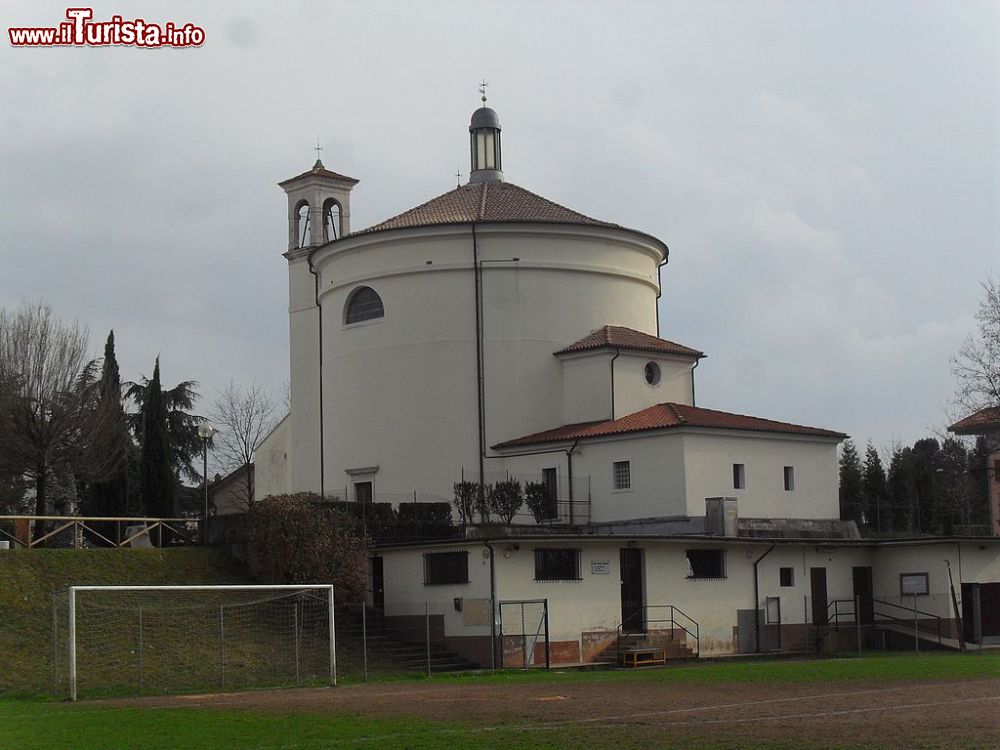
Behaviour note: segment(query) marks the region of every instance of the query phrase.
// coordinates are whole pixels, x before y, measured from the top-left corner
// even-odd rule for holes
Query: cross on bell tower
[[[350,192],[358,180],[326,169],[319,156],[323,148],[318,139],[313,149],[317,154],[316,161],[311,170],[279,183],[288,196],[288,250],[315,247],[340,238],[350,233]]]

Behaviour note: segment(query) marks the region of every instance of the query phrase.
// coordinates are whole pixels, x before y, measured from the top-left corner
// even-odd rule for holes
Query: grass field
[[[0,701],[0,747],[90,750],[98,748],[166,749],[253,748],[260,750],[314,750],[337,747],[412,748],[668,748],[1000,748],[1000,652],[977,654],[880,655],[871,657],[801,661],[717,661],[634,672],[507,673],[438,677],[428,680],[383,682],[329,689],[275,691],[65,704],[33,701]]]
[[[0,695],[27,694],[51,691],[53,684],[52,653],[52,593],[63,590],[70,585],[103,584],[245,583],[247,574],[232,558],[217,550],[194,548],[177,549],[121,549],[8,551],[0,555],[0,637],[3,662],[0,672]]]

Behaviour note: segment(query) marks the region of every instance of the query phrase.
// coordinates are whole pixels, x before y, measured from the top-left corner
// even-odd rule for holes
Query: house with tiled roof
[[[359,503],[454,503],[455,534],[449,539],[419,539],[381,546],[372,559],[370,603],[388,624],[433,611],[440,638],[480,663],[540,657],[505,631],[503,606],[544,606],[551,629],[546,640],[558,662],[604,660],[624,636],[665,634],[685,644],[681,652],[724,653],[797,648],[816,643],[811,634],[845,612],[871,626],[877,599],[895,605],[924,582],[928,595],[941,596],[945,579],[939,562],[926,562],[921,541],[891,546],[861,539],[854,524],[839,519],[837,449],[845,435],[832,426],[812,426],[735,412],[700,403],[695,377],[707,354],[661,332],[658,310],[668,246],[650,234],[581,213],[505,180],[499,116],[483,103],[469,123],[470,173],[468,182],[365,229],[351,230],[351,198],[358,181],[322,165],[279,183],[287,195],[291,411],[258,450],[257,483],[262,495],[306,491]],[[963,576],[991,576],[992,557],[971,549],[963,559]],[[955,615],[947,598],[935,599],[933,616],[954,624]]]

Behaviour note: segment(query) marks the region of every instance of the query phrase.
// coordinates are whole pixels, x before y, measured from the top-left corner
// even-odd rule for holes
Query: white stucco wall
[[[448,500],[464,468],[467,478],[478,474],[475,297],[471,232],[468,227],[432,228],[355,237],[321,248],[313,257],[320,279],[324,337],[324,406],[327,494],[343,494],[350,469],[376,466],[375,493],[389,499],[417,491],[423,498]],[[496,226],[477,229],[480,258],[494,261],[520,257],[520,262],[484,265],[483,279],[486,445],[563,423],[562,365],[553,353],[609,322],[655,333],[656,268],[659,250],[647,240],[629,233],[577,227]],[[313,346],[299,338],[316,334],[314,329],[293,324],[293,366],[293,417],[301,408],[295,392],[308,393],[315,360]],[[345,327],[342,311],[349,294],[360,285],[372,286],[382,298],[386,317]],[[309,443],[302,435],[315,427],[315,406],[308,417],[293,420],[293,446]],[[297,458],[292,465],[293,485],[306,475],[306,458]],[[502,460],[487,460],[487,474],[502,472]]]
[[[772,518],[839,519],[839,479],[835,440],[761,433],[742,433],[734,431],[706,430],[696,434],[693,430],[684,436],[684,456],[688,513],[694,515],[703,514],[705,497],[730,496],[737,498],[739,515],[743,517]],[[732,466],[737,463],[745,465],[745,489],[734,489]],[[784,490],[784,466],[794,466],[794,491]]]
[[[265,438],[258,447],[255,453],[255,493],[258,500],[273,495],[287,494],[290,490],[290,464],[289,460],[291,428],[291,417],[287,414]]]
[[[319,395],[318,314],[315,304],[315,286],[306,255],[299,254],[290,258],[289,262],[290,392],[290,403],[288,450],[288,490],[294,492],[320,492],[319,459]],[[266,485],[276,484],[277,480],[258,475]]]
[[[691,370],[693,363],[689,360],[646,353],[622,351],[615,363],[615,417],[619,418],[657,404],[669,402],[691,405],[693,401]],[[659,365],[661,372],[660,382],[653,386],[645,381],[644,368],[648,362],[654,362]]]

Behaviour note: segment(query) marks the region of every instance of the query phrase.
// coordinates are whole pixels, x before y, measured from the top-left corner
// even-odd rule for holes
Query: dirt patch
[[[334,689],[292,690],[115,701],[116,705],[155,707],[173,706],[422,718],[449,721],[494,732],[496,727],[514,727],[524,731],[580,731],[588,747],[612,747],[642,742],[655,747],[690,740],[740,746],[761,742],[788,743],[789,747],[864,747],[969,748],[1000,747],[1000,679],[910,683],[872,683],[746,684],[695,685],[621,679],[602,681],[494,685],[415,683],[392,685],[369,684]]]

